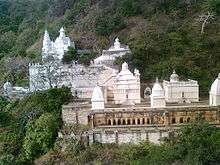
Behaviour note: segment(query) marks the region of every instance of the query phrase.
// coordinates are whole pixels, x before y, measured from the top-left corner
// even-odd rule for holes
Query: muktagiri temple
[[[106,143],[116,143],[120,144],[125,143],[137,143],[143,140],[148,140],[154,143],[159,143],[165,139],[174,135],[181,126],[193,121],[197,118],[202,117],[211,124],[219,126],[220,122],[220,108],[217,106],[220,105],[220,74],[211,87],[209,104],[208,101],[199,101],[199,86],[197,81],[193,80],[183,81],[180,80],[175,70],[168,81],[159,82],[158,77],[152,87],[153,88],[145,88],[148,90],[147,95],[142,99],[140,89],[141,88],[140,75],[139,71],[135,68],[134,73],[130,71],[127,63],[123,63],[120,71],[114,70],[109,75],[108,81],[104,83],[99,83],[94,87],[91,99],[82,99],[63,106],[62,116],[63,120],[66,125],[77,124],[89,125],[89,131],[85,133],[91,143],[95,142]]]
[[[84,66],[74,61],[69,64],[64,64],[62,60],[65,53],[71,47],[75,49],[75,44],[65,33],[64,28],[61,28],[58,36],[55,41],[52,41],[47,30],[44,32],[42,51],[42,59],[40,63],[33,63],[29,64],[29,87],[14,87],[10,82],[6,81],[4,85],[4,95],[10,98],[21,98],[30,93],[37,91],[46,90],[50,88],[66,86],[70,88],[76,99],[67,105],[63,105],[62,114],[62,118],[65,125],[81,124],[89,126],[89,130],[85,134],[90,143],[96,142],[105,143],[137,143],[143,140],[148,140],[154,143],[159,143],[165,139],[173,135],[181,126],[193,121],[197,118],[202,118],[214,125],[219,126],[220,122],[220,74],[213,83],[209,91],[210,98],[205,101],[201,101],[199,97],[199,83],[195,80],[188,79],[183,81],[175,71],[171,74],[170,79],[161,81],[155,77],[155,83],[144,86],[140,79],[140,73],[138,69],[131,70],[125,61],[119,69],[113,64],[116,58],[132,53],[129,46],[120,43],[119,38],[116,37],[113,43],[96,58],[92,60],[90,66]]]

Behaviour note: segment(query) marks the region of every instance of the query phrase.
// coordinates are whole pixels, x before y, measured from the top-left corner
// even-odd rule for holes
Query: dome
[[[158,80],[158,78],[157,78],[155,83],[152,89],[152,96],[164,97],[164,91]]]
[[[220,95],[220,72],[218,76],[216,79],[213,83],[211,87],[210,93],[216,95]]]
[[[91,101],[94,102],[104,102],[104,99],[102,91],[100,87],[98,86],[96,86],[93,91],[92,96],[92,97]]]
[[[179,77],[176,73],[174,69],[172,76],[171,74],[170,78],[170,82],[178,82],[179,81]]]

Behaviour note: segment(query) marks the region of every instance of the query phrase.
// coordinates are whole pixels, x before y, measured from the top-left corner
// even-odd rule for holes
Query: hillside
[[[21,84],[27,83],[26,78],[26,69],[28,61],[35,61],[39,59],[43,32],[47,28],[54,39],[57,35],[57,32],[61,26],[65,27],[69,36],[75,41],[78,48],[83,49],[91,49],[98,53],[104,48],[117,36],[131,47],[133,54],[128,60],[131,66],[136,67],[140,70],[142,76],[142,80],[154,80],[156,76],[167,79],[174,68],[183,78],[189,78],[198,80],[201,87],[201,94],[207,94],[211,83],[218,74],[220,65],[219,58],[220,46],[220,0],[145,0],[75,0],[1,0],[0,5],[0,33],[1,81],[8,79],[14,83]],[[205,24],[203,34],[201,31],[203,21],[208,12],[214,15]],[[199,18],[203,16],[199,22]],[[15,64],[18,67],[14,68]]]

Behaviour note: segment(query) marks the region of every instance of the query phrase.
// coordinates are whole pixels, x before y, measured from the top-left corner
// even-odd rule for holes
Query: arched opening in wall
[[[130,119],[127,120],[127,125],[130,125],[131,123]]]
[[[175,124],[176,123],[176,119],[174,118],[172,118],[172,124]]]
[[[122,120],[118,119],[118,125],[121,125],[121,121]]]
[[[145,124],[145,118],[142,119],[142,124]]]
[[[185,94],[186,93],[182,92],[182,98],[185,98]]]
[[[137,122],[138,125],[140,125],[140,119],[138,119]]]
[[[179,121],[181,123],[183,123],[183,117],[181,117]]]
[[[147,122],[147,124],[150,124],[150,119],[148,117]]]
[[[114,118],[113,123],[113,125],[116,125],[116,120]]]
[[[187,119],[187,123],[189,123],[191,119],[190,118],[189,116]]]
[[[132,121],[133,126],[134,125],[136,124],[135,119],[132,120]]]
[[[123,119],[122,124],[125,125],[126,125],[126,123],[125,119]]]
[[[111,125],[111,120],[109,118],[108,123],[108,125]]]

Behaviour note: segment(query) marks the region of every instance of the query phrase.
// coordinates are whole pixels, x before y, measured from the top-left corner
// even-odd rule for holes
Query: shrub
[[[59,126],[57,122],[57,118],[52,115],[53,114],[46,113],[42,115],[41,115],[39,119],[38,119],[34,122],[29,122],[27,126],[27,130],[26,135],[24,141],[23,147],[25,155],[27,159],[32,159],[40,155],[45,154],[52,148],[54,143],[57,136],[57,133]]]

